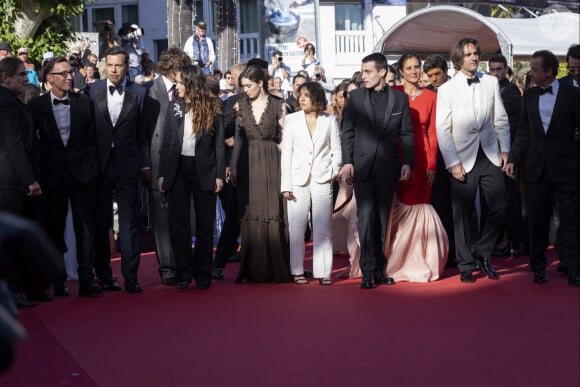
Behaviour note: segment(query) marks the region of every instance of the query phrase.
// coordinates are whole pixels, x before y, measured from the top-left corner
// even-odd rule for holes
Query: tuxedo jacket
[[[147,126],[148,152],[148,161],[151,168],[151,188],[157,190],[159,185],[157,183],[159,175],[159,161],[163,136],[165,129],[165,120],[167,111],[170,101],[163,77],[159,76],[158,78],[144,85],[147,91],[144,110],[145,120]]]
[[[90,98],[84,95],[70,92],[68,96],[70,101],[70,133],[66,147],[63,142],[55,119],[52,107],[51,94],[49,93],[31,100],[28,105],[33,121],[33,125],[38,141],[38,154],[39,180],[42,187],[57,187],[61,184],[64,174],[68,172],[77,181],[81,183],[87,183],[96,179],[99,170],[98,159],[98,150],[94,114],[94,107]]]
[[[281,192],[287,191],[292,192],[294,186],[305,186],[310,178],[320,184],[329,183],[338,173],[342,160],[338,125],[336,117],[325,112],[319,113],[317,126],[312,138],[307,125],[304,111],[298,111],[285,117],[283,136],[281,147]]]
[[[93,101],[95,108],[95,119],[98,142],[99,160],[101,172],[106,170],[114,147],[115,155],[118,161],[117,165],[122,169],[118,172],[124,175],[136,175],[142,168],[150,167],[149,162],[146,128],[143,115],[143,108],[146,89],[127,80],[126,85],[123,106],[115,126],[112,124],[107,105],[107,95],[109,91],[107,87],[107,80],[103,79],[87,87],[87,93]]]
[[[517,164],[525,158],[525,170],[524,177],[525,181],[533,183],[539,181],[545,170],[554,181],[561,181],[577,178],[574,174],[579,155],[574,136],[575,129],[580,127],[580,89],[560,83],[550,123],[545,133],[542,123],[539,108],[540,87],[537,86],[529,89],[524,92],[520,123],[508,162]]]
[[[216,177],[225,181],[225,152],[223,120],[223,115],[214,117],[214,130],[212,134],[205,134],[196,136],[195,153],[195,163],[198,176],[202,190],[215,190]],[[159,176],[164,177],[163,190],[171,191],[179,166],[183,142],[185,113],[185,103],[182,99],[170,103],[165,122],[165,131],[160,155]]]
[[[10,92],[7,88],[0,86],[0,115],[2,119],[0,134],[0,190],[21,191],[27,191],[27,187],[36,180],[32,164],[27,154],[25,140],[29,133],[29,123],[25,111],[24,106],[15,95]]]
[[[466,172],[471,171],[474,167],[480,144],[487,158],[496,166],[500,166],[499,156],[500,152],[510,152],[510,134],[508,117],[500,93],[497,78],[486,74],[476,73],[481,82],[476,86],[475,93],[467,83],[467,77],[460,71],[456,76],[439,87],[437,95],[436,129],[439,146],[447,169],[461,163]],[[477,104],[480,115],[476,116],[474,104]]]
[[[572,75],[568,75],[558,79],[558,80],[560,84],[568,85],[573,87],[573,79]]]
[[[382,124],[375,127],[370,99],[370,91],[366,88],[360,88],[352,91],[348,101],[342,113],[342,132],[341,143],[343,164],[353,164],[355,170],[354,179],[361,182],[367,180],[375,170],[385,174],[388,179],[395,180],[400,177],[402,163],[406,164],[412,167],[414,158],[414,147],[413,132],[407,95],[402,92],[389,87],[386,91],[388,95],[388,100]],[[402,162],[399,153],[399,145],[402,153]]]

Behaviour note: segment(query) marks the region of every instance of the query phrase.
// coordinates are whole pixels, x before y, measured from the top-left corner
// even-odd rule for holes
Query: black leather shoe
[[[472,272],[468,272],[470,271],[466,272],[462,272],[460,276],[460,281],[466,283],[473,283],[475,282],[475,278],[473,276]]]
[[[163,285],[170,286],[176,286],[177,282],[177,279],[174,277],[170,277],[162,280]]]
[[[102,294],[102,288],[95,284],[93,284],[89,286],[80,286],[79,289],[79,295],[82,297],[94,297],[99,295]]]
[[[63,284],[57,284],[59,285],[55,285],[54,291],[54,295],[57,296],[62,297],[66,297],[70,296],[70,292],[68,288]]]
[[[21,309],[22,308],[27,308],[36,307],[37,305],[36,303],[30,300],[28,300],[24,298],[23,293],[13,293],[13,298],[17,308]]]
[[[176,286],[177,289],[182,290],[187,289],[189,285],[190,284],[186,281],[179,281]]]
[[[481,268],[488,276],[488,278],[493,279],[499,279],[499,276],[492,266],[489,260],[489,259],[473,255],[474,258],[478,263]]]
[[[48,302],[52,301],[54,299],[51,295],[46,292],[36,292],[34,293],[27,293],[27,299],[31,301]]]
[[[212,278],[218,280],[223,280],[224,278],[224,272],[223,268],[214,268],[212,272]]]
[[[566,274],[567,272],[566,266],[564,262],[559,262],[557,266],[557,272],[560,273]]]
[[[370,289],[375,288],[375,284],[372,278],[373,277],[363,277],[360,286],[363,289]]]
[[[101,281],[100,286],[103,291],[120,291],[122,290],[119,284],[114,280],[111,280],[107,281]]]
[[[209,289],[211,286],[211,282],[210,284],[200,283],[196,283],[195,287],[198,289],[204,290],[205,289]]]
[[[580,273],[573,273],[568,276],[568,283],[573,286],[580,286]]]
[[[547,279],[545,272],[546,271],[536,271],[538,272],[534,272],[533,281],[534,283],[543,284],[547,283],[548,282]]]
[[[373,275],[375,284],[392,285],[396,284],[395,283],[394,279],[387,276],[382,272],[374,272]]]
[[[141,293],[142,291],[141,287],[140,286],[137,282],[127,282],[125,285],[125,290],[129,293]]]

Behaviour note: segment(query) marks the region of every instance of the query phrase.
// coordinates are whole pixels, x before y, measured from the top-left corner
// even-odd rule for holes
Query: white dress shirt
[[[57,98],[51,91],[50,94],[52,109],[59,132],[64,145],[66,146],[68,142],[70,135],[70,105],[61,104],[57,105],[54,104],[54,99],[69,100],[68,93],[62,98]]]
[[[559,82],[555,79],[550,86],[552,87],[552,93],[547,92],[539,96],[539,110],[544,131],[546,134],[549,127],[556,100],[557,93],[559,89]]]
[[[173,89],[174,90],[175,90],[176,84],[173,82],[172,82],[164,76],[162,76],[163,81],[167,92],[169,101],[173,101],[174,99],[173,95],[174,95]]]
[[[191,112],[187,112],[184,118],[184,122],[183,139],[181,155],[184,156],[195,157],[196,136],[191,133],[193,133],[192,122],[192,117]]]
[[[107,78],[107,104],[108,110],[113,127],[115,127],[123,106],[124,99],[126,86],[126,82],[124,79],[121,83],[123,91],[120,95],[118,91],[114,92],[112,96],[109,90],[109,86],[115,86]]]

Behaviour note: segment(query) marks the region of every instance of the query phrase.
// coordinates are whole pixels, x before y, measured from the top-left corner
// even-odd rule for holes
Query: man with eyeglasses
[[[100,169],[100,174],[97,184],[95,227],[95,271],[101,282],[102,289],[106,291],[120,291],[120,287],[114,279],[110,264],[111,258],[109,232],[112,225],[113,194],[118,204],[119,218],[119,234],[121,250],[121,268],[125,283],[125,290],[130,293],[138,293],[142,291],[137,279],[140,257],[140,229],[137,211],[139,176],[148,184],[150,180],[150,167],[147,146],[146,126],[143,107],[146,89],[126,79],[129,66],[129,55],[122,47],[112,47],[105,52],[107,78],[88,86],[88,94],[94,102]]]
[[[98,173],[98,154],[93,102],[87,96],[73,92],[73,67],[63,56],[48,62],[45,67],[45,79],[51,86],[50,92],[31,100],[28,106],[30,111],[38,143],[38,174],[44,190],[43,216],[45,230],[63,255],[68,249],[64,242],[66,220],[69,202],[71,206],[76,243],[80,295],[89,297],[101,294],[101,289],[93,281],[94,253],[94,209],[95,185]],[[68,296],[70,293],[65,284],[66,278],[64,258],[59,263],[54,292],[55,296]],[[42,301],[48,301],[52,298],[46,294],[37,294],[30,297]]]
[[[576,87],[580,87],[580,44],[573,44],[569,49],[567,53],[566,58],[567,67],[569,74],[564,77],[559,79],[559,83],[565,84]]]

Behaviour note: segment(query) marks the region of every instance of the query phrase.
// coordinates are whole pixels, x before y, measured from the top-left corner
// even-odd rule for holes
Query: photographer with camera
[[[134,82],[137,75],[142,74],[141,57],[144,48],[141,37],[144,35],[144,29],[135,24],[124,23],[118,33],[122,40],[121,47],[128,53],[129,59],[129,67],[127,75],[128,75],[130,81]]]
[[[334,80],[330,77],[326,76],[324,68],[322,66],[316,65],[313,80],[320,84],[323,88],[325,92],[328,101],[330,101],[330,96],[333,91],[335,87]]]
[[[196,27],[196,31],[185,43],[183,51],[190,56],[193,64],[199,66],[205,75],[211,75],[213,66],[215,62],[216,58],[215,52],[212,40],[206,36],[207,28],[207,24],[203,21],[199,21]]]
[[[273,54],[271,64],[269,65],[268,72],[271,79],[278,77],[282,79],[282,84],[281,89],[286,96],[289,91],[292,91],[290,80],[291,69],[283,62],[283,53],[277,50]]]

